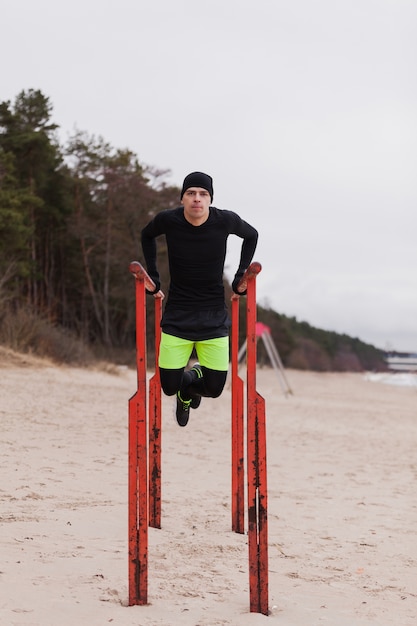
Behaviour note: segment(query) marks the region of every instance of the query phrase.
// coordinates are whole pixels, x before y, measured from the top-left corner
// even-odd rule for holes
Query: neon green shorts
[[[227,371],[229,367],[229,338],[228,336],[200,341],[195,341],[184,339],[162,332],[161,337],[159,360],[159,367],[166,369],[178,369],[186,366],[191,355],[193,348],[195,347],[198,359],[200,364],[210,369],[221,371]]]

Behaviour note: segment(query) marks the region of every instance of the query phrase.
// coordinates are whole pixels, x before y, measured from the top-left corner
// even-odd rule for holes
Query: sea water
[[[365,374],[365,379],[371,382],[375,382],[393,385],[402,386],[406,386],[417,387],[417,373],[406,372],[396,373],[373,373],[369,372]]]

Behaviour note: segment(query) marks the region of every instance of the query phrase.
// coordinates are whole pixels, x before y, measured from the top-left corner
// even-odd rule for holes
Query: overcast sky
[[[185,174],[202,169],[214,177],[214,205],[234,210],[258,229],[261,236],[255,257],[263,266],[257,289],[259,303],[320,328],[343,332],[384,349],[417,350],[417,0],[147,0],[71,0],[0,0],[1,18],[0,53],[1,57],[0,100],[13,100],[21,90],[39,89],[50,99],[63,143],[76,128],[102,137],[116,148],[130,148],[142,163],[171,171],[167,182],[181,186]],[[231,278],[238,264],[238,240],[230,244],[226,273]]]

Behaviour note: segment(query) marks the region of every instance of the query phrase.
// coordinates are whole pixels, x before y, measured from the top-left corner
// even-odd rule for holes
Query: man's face
[[[211,202],[211,198],[208,191],[199,187],[190,187],[185,192],[182,198],[182,202],[184,209],[184,217],[191,223],[197,225],[206,221],[209,213],[209,207]]]

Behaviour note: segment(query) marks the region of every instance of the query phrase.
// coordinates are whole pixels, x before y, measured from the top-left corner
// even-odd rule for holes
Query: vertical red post
[[[155,373],[151,378],[149,382],[149,526],[156,528],[161,528],[161,441],[162,437],[161,422],[161,391],[159,369],[158,363],[161,333],[160,323],[162,312],[162,297],[155,297]]]
[[[129,499],[128,516],[129,570],[129,605],[147,605],[148,578],[148,481],[146,387],[146,298],[144,276],[138,271],[135,275],[136,295],[136,350],[137,372],[137,391],[129,401],[129,458],[128,495]]]
[[[239,533],[244,534],[244,412],[243,408],[244,386],[243,380],[238,376],[239,328],[239,296],[235,295],[232,298],[232,311],[231,356],[232,394],[232,417],[231,430],[232,452],[232,531]]]
[[[256,328],[256,275],[251,274],[247,281],[247,470],[248,492],[248,529],[250,596],[250,611],[268,615],[268,542],[267,519],[267,486],[266,453],[265,400],[256,392],[256,349],[257,345]]]

